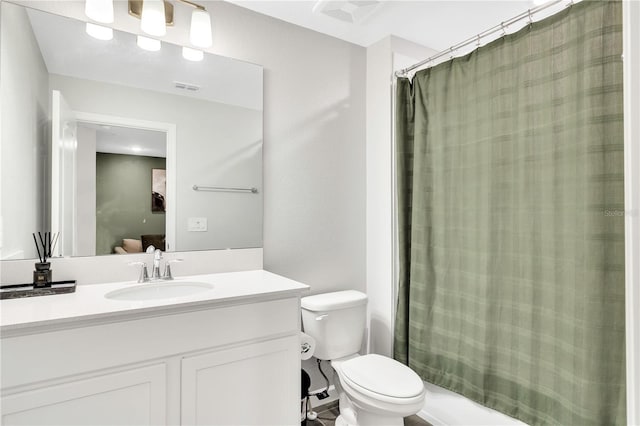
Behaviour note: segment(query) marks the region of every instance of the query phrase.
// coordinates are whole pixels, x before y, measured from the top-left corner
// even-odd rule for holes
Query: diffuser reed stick
[[[59,236],[59,232],[52,235],[52,233],[48,231],[46,233],[38,232],[38,238],[36,238],[36,233],[32,234],[40,262],[36,263],[33,279],[34,285],[37,287],[44,287],[51,283],[52,279],[52,273],[50,267],[50,263],[46,260],[52,257],[53,250],[54,250]]]
[[[33,235],[34,242],[36,246],[37,254],[38,252],[38,257],[41,262],[44,262],[45,260],[41,254],[38,244],[35,234],[36,233],[31,234]]]

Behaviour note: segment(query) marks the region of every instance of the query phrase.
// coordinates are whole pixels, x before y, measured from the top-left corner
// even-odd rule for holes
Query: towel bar
[[[225,187],[205,186],[197,185],[193,185],[193,191],[206,191],[229,192],[244,192],[257,193],[258,189],[254,187],[250,188],[241,188]]]

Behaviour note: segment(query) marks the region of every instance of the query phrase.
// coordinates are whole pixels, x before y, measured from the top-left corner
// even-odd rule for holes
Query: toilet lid
[[[340,368],[345,377],[351,382],[363,388],[375,393],[396,398],[409,398],[417,396],[423,392],[424,386],[423,382],[419,376],[412,370],[408,367],[390,358],[374,354],[370,354],[357,357],[344,362]]]

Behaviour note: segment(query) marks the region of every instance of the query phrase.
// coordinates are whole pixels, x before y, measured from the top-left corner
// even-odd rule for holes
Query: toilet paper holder
[[[315,351],[315,340],[310,336],[303,332],[300,332],[300,349],[301,359],[304,360],[310,359]]]

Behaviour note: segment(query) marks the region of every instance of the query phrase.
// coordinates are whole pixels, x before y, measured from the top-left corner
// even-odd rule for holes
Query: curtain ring
[[[533,24],[532,13],[531,14],[531,9],[528,9],[528,13],[529,23],[530,25]]]
[[[506,36],[507,35],[506,31],[506,27],[504,23],[505,22],[501,22],[501,27],[503,32],[502,36]]]
[[[477,42],[476,44],[479,49],[480,46],[480,42],[481,38],[479,33],[477,36]]]

